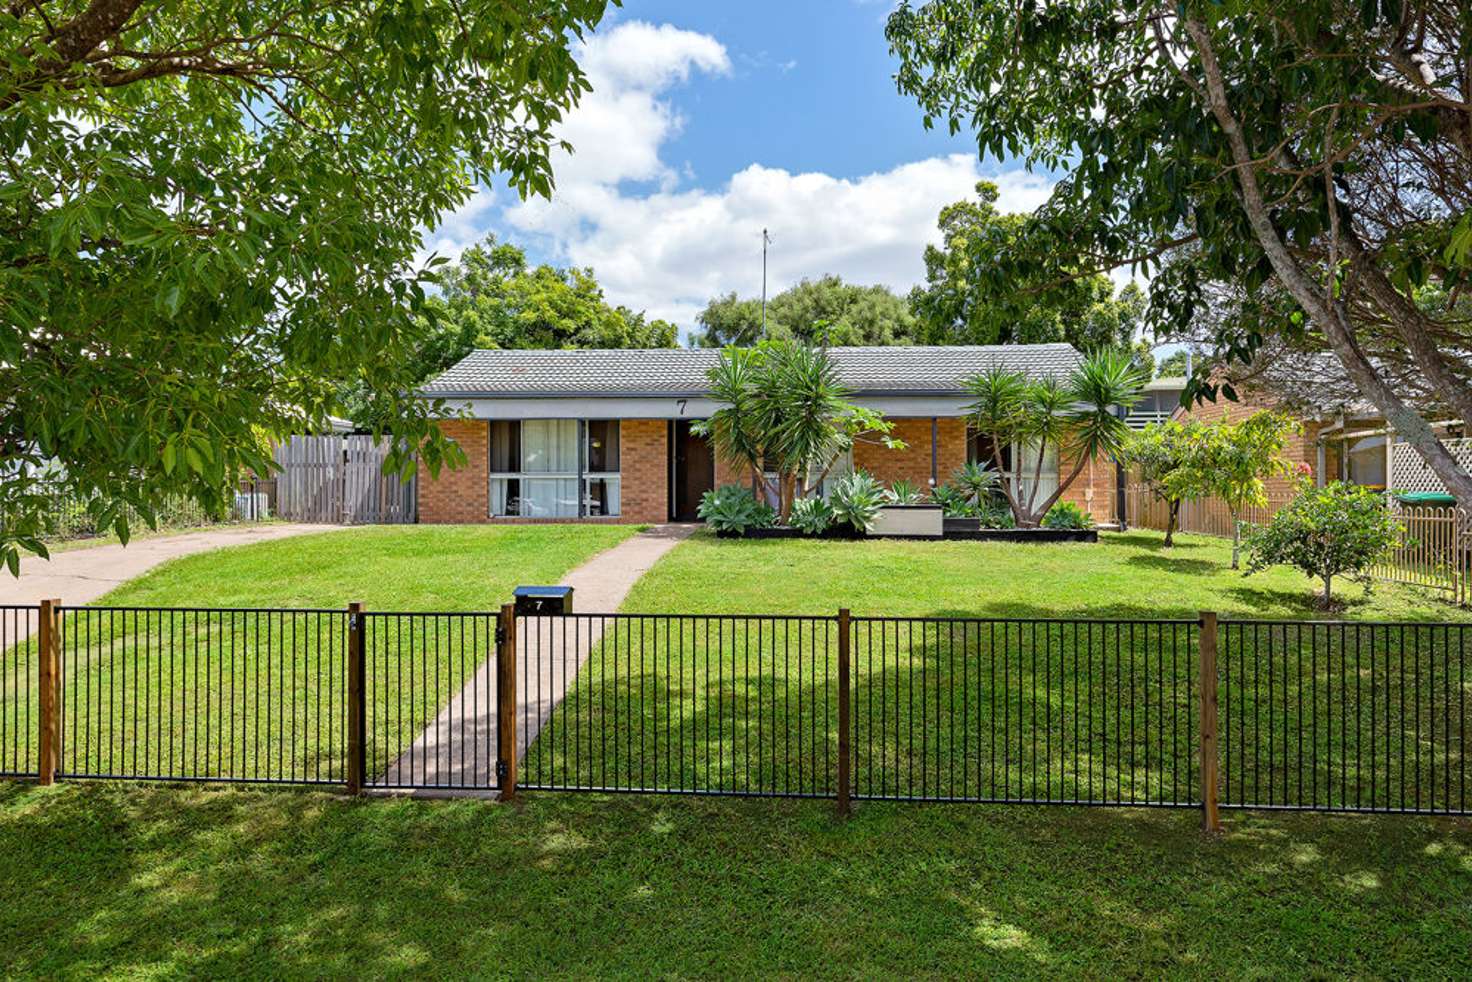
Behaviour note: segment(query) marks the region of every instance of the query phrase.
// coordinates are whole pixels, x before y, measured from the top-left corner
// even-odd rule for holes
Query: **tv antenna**
[[[762,273],[761,329],[761,339],[766,340],[767,275],[768,247],[772,240],[767,228],[763,228],[762,233],[763,254]]]

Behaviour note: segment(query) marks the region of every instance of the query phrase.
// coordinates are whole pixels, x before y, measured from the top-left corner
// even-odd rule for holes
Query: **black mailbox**
[[[571,614],[573,610],[573,588],[568,586],[520,586],[515,589],[514,596],[515,612],[520,615],[554,615]]]

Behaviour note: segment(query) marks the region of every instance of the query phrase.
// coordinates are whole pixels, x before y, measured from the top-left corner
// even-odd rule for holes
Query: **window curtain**
[[[1015,451],[1018,462],[1017,479],[1014,486],[1020,488],[1020,499],[1025,503],[1032,498],[1035,470],[1038,464],[1038,450],[1036,445],[1018,445]],[[1059,481],[1059,461],[1057,447],[1050,445],[1043,456],[1042,469],[1038,476],[1035,504],[1039,506],[1058,489]]]

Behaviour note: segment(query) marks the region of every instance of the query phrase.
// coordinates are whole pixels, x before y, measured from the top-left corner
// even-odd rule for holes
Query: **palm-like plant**
[[[1035,527],[1096,456],[1118,456],[1130,432],[1118,411],[1139,401],[1145,381],[1128,352],[1107,350],[1086,356],[1064,383],[1054,379],[1030,381],[1021,373],[992,368],[969,379],[965,385],[975,400],[968,408],[971,424],[992,441],[995,467],[1002,469],[1001,448],[1015,443],[1026,446],[1037,455],[1029,491],[1024,498],[1021,475],[999,485],[1020,527]],[[1038,502],[1043,460],[1051,448],[1075,460],[1073,468],[1044,500]]]
[[[719,457],[745,466],[759,474],[775,473],[775,480],[763,476],[763,481],[780,504],[780,518],[787,521],[793,501],[805,494],[807,484],[822,482],[835,463],[861,438],[898,450],[906,445],[889,437],[893,425],[875,411],[848,403],[850,392],[838,379],[836,367],[826,351],[785,340],[773,340],[748,349],[728,348],[709,374],[713,399],[723,405],[695,429],[710,439]]]

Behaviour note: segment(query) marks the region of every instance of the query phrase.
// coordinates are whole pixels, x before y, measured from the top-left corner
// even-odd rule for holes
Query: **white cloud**
[[[853,282],[886,285],[902,292],[923,278],[923,245],[936,239],[935,222],[941,207],[969,195],[983,174],[975,157],[955,155],[919,161],[852,180],[750,165],[717,190],[662,191],[631,196],[609,186],[564,186],[553,203],[531,202],[512,209],[507,217],[519,231],[550,235],[573,264],[593,266],[611,299],[690,326],[709,297],[733,290],[750,297],[760,291],[761,229],[768,228],[774,240],[769,254],[769,292],[775,293],[805,277],[836,273]],[[1014,211],[1030,210],[1046,199],[1051,183],[1018,170],[990,177],[1001,185],[1001,208]]]
[[[754,161],[715,187],[691,187],[693,175],[663,159],[661,149],[678,134],[683,122],[669,96],[695,73],[730,74],[732,58],[715,38],[670,27],[630,21],[590,40],[580,57],[595,89],[567,119],[562,132],[577,151],[553,160],[557,183],[553,199],[513,203],[499,215],[517,240],[540,236],[563,261],[594,268],[610,299],[692,329],[696,314],[712,296],[733,290],[752,297],[761,287],[761,229],[772,231],[768,291],[775,293],[805,277],[835,273],[854,283],[883,284],[902,292],[923,278],[923,245],[936,239],[935,222],[942,206],[969,195],[983,176],[999,183],[1003,210],[1031,210],[1047,198],[1052,181],[1018,170],[987,174],[974,156],[962,154],[924,159],[856,178],[788,171]],[[488,224],[490,200],[478,198],[430,237],[445,244],[470,244]]]

